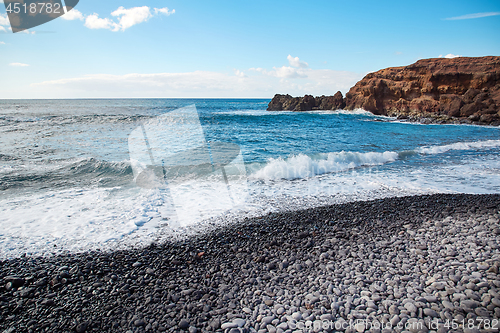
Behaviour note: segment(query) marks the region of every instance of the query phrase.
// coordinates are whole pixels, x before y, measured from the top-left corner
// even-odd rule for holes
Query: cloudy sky
[[[419,59],[438,57],[500,55],[500,1],[470,1],[454,0],[409,2],[405,1],[342,0],[308,1],[231,0],[221,1],[163,0],[150,1],[108,0],[80,0],[75,9],[54,20],[23,33],[12,33],[4,6],[0,3],[0,98],[86,98],[153,97],[272,97],[275,93],[306,94],[334,94],[338,89],[344,93],[368,72],[394,66],[408,65]]]

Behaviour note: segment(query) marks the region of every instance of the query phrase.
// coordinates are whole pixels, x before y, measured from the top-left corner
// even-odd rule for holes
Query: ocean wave
[[[447,152],[451,150],[473,150],[495,148],[500,147],[500,140],[485,140],[487,141],[465,142],[458,142],[450,144],[444,145],[432,146],[420,147],[415,151],[422,154],[439,154]]]
[[[264,180],[274,180],[285,179],[289,180],[307,178],[328,173],[339,172],[365,166],[369,166],[382,165],[397,160],[400,155],[396,152],[389,151],[383,152],[369,152],[365,153],[340,151],[340,152],[323,153],[313,157],[303,154],[292,156],[286,159],[281,158],[271,158],[264,167],[254,173],[251,177]]]
[[[474,150],[496,148],[500,147],[500,140],[485,140],[487,141],[465,142],[459,142],[445,145],[429,146],[397,152],[392,151],[380,152],[349,152],[343,151],[318,154],[313,156],[302,154],[294,155],[287,158],[270,158],[264,166],[253,173],[251,177],[262,180],[278,180],[282,179],[291,180],[308,178],[324,174],[340,172],[362,167],[382,165],[402,159],[405,159],[419,154],[428,155],[445,153],[452,150]]]
[[[339,109],[333,110],[320,110],[304,111],[308,113],[321,114],[333,114],[354,115],[359,115],[371,117],[381,117],[370,112],[360,108],[356,108],[358,109],[350,110]]]
[[[119,175],[123,175],[132,174],[132,169],[130,161],[110,162],[101,160],[94,158],[83,158],[85,159],[80,159],[61,168],[69,172],[67,173],[80,175],[85,174],[97,174],[101,176]]]
[[[12,116],[6,116],[0,117],[0,120],[2,120],[7,124],[11,123],[15,124],[32,123],[47,123],[51,125],[81,124],[88,123],[106,124],[109,123],[133,123],[150,119],[152,115],[135,115],[113,114],[88,114],[84,115],[48,115],[36,117],[30,117],[26,116],[22,117]]]
[[[110,162],[101,160],[94,158],[83,158],[75,160],[61,160],[57,161],[51,160],[40,163],[36,163],[0,169],[0,190],[5,190],[15,188],[53,188],[77,186],[97,184],[112,184],[119,182],[127,181],[129,175],[132,180],[132,168],[129,161],[115,162]]]
[[[11,155],[7,155],[3,154],[0,153],[0,161],[12,161],[17,160],[20,158]]]

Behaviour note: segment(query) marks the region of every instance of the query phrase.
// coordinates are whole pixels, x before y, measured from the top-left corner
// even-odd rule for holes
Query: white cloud
[[[168,16],[175,13],[175,9],[168,11],[170,10],[166,7],[163,8],[154,8],[155,14],[163,14]]]
[[[244,73],[244,72],[241,71],[237,69],[235,70],[234,71],[235,75],[238,77],[242,78],[247,77]]]
[[[305,94],[322,95],[332,95],[340,89],[344,94],[358,81],[362,78],[362,74],[329,70],[309,70],[307,79],[283,78],[275,77],[256,71],[251,75],[229,75],[224,73],[203,71],[180,73],[133,74],[120,75],[96,74],[79,77],[34,83],[28,88],[17,94],[6,91],[0,91],[0,95],[5,94],[19,98],[36,98],[40,97],[47,98],[99,98],[182,97],[188,98],[203,97],[271,97],[276,93],[287,93],[297,97]]]
[[[287,57],[288,62],[292,66],[273,67],[273,69],[268,71],[268,70],[260,68],[250,68],[249,70],[261,73],[267,75],[283,79],[292,79],[301,78],[303,79],[308,77],[308,71],[310,70],[308,67],[308,63],[300,61],[299,57],[293,57],[289,54]]]
[[[0,45],[5,45],[6,43],[2,41],[0,41]]]
[[[301,62],[299,59],[299,57],[293,57],[290,55],[288,55],[287,58],[291,66],[301,68],[305,68],[309,66],[308,63],[304,62]]]
[[[118,17],[119,22],[117,28],[123,31],[137,24],[147,21],[152,15],[149,7],[145,6],[139,7],[135,7],[128,9],[121,6],[110,15]]]
[[[71,10],[62,16],[61,17],[62,19],[69,20],[79,20],[83,21],[85,19],[83,14],[79,11],[75,9],[73,9]]]
[[[266,72],[266,74],[280,78],[307,78],[307,76],[303,70],[292,67],[287,66],[283,66],[278,68],[274,66],[272,71]]]
[[[477,13],[464,15],[455,17],[446,18],[443,20],[459,20],[474,19],[487,17],[492,16],[496,16],[500,15],[500,12],[485,12],[483,13]]]
[[[224,73],[201,71],[183,73],[169,73],[141,74],[135,73],[123,75],[96,74],[75,78],[47,81],[31,85],[35,88],[48,91],[56,91],[65,95],[102,97],[106,96],[123,97],[217,97],[245,96],[249,88],[254,91],[260,87],[253,81],[241,82],[248,79],[233,75],[228,75]]]
[[[339,90],[345,94],[354,84],[362,78],[363,74],[325,69],[297,68],[284,66],[268,70],[260,67],[248,69],[247,73],[241,70],[235,69],[229,73],[201,71],[178,73],[158,73],[148,74],[132,73],[124,75],[95,74],[35,83],[24,89],[17,91],[5,89],[0,90],[0,97],[23,98],[100,98],[182,97],[186,98],[205,97],[264,97],[269,98],[278,93],[286,93],[296,96],[302,96],[306,94],[319,95],[333,95]]]
[[[440,55],[439,54],[439,58],[445,58],[450,59],[454,58],[461,57],[460,55],[456,55],[449,53],[451,54],[444,55],[446,56]]]
[[[14,62],[15,63],[10,63],[9,66],[16,67],[27,67],[30,65],[22,63]]]
[[[0,26],[6,26],[10,25],[10,24],[7,14],[4,14],[0,13]]]
[[[121,6],[110,14],[118,19],[118,23],[109,18],[100,18],[97,13],[92,14],[85,17],[79,12],[74,14],[74,18],[72,17],[66,19],[85,19],[85,23],[84,26],[91,29],[107,29],[113,31],[124,31],[133,26],[147,21],[152,17],[159,14],[168,15],[175,13],[175,9],[169,11],[168,7],[162,8],[154,8],[154,16],[152,13],[150,7],[146,6],[129,8],[127,9]],[[70,13],[63,15],[63,18]]]
[[[94,13],[95,14],[88,15],[85,20],[84,26],[90,29],[109,29],[115,31],[119,30],[116,23],[107,18],[100,18],[99,19],[98,14]]]

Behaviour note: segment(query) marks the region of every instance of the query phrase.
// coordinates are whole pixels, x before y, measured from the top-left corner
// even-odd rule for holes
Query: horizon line
[[[0,100],[75,100],[98,99],[104,99],[102,100],[109,99],[271,99],[274,97],[79,97],[57,98],[4,98],[0,97]]]

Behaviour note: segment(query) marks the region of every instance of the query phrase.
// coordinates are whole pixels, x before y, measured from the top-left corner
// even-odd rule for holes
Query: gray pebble
[[[190,326],[188,321],[185,319],[181,319],[178,325],[180,327],[178,328],[184,329],[188,329],[189,325]]]
[[[475,309],[475,312],[478,316],[486,318],[490,318],[491,316],[490,312],[485,308],[483,307],[479,307]]]
[[[233,322],[226,322],[221,325],[221,329],[225,330],[226,329],[234,328],[238,327],[238,324]]]
[[[434,310],[429,308],[425,308],[423,311],[426,316],[434,317],[438,317],[440,315]]]

